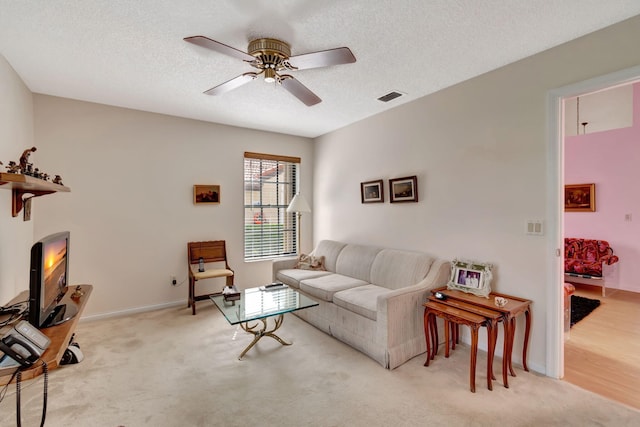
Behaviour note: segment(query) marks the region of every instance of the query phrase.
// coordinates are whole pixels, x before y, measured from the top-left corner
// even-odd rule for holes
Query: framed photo
[[[564,204],[564,208],[565,212],[593,212],[596,210],[595,205],[595,186],[594,182],[589,184],[585,184],[565,185]]]
[[[365,182],[361,182],[361,203],[380,203],[384,202],[383,179],[373,181]]]
[[[412,176],[410,177],[398,178],[389,180],[390,196],[390,203],[405,202],[418,202],[417,176]]]
[[[194,204],[220,204],[220,185],[194,185]]]
[[[451,276],[446,288],[458,290],[487,298],[491,292],[491,287],[490,285],[492,277],[492,264],[480,263],[471,261],[455,260],[451,263]]]

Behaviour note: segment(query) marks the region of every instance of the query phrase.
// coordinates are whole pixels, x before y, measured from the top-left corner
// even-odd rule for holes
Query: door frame
[[[563,103],[564,99],[620,85],[631,83],[640,79],[640,65],[550,90],[547,95],[547,123],[548,139],[547,160],[548,167],[547,182],[547,215],[548,220],[547,248],[549,256],[546,299],[547,306],[546,333],[547,338],[546,355],[546,375],[555,378],[562,378],[564,374],[564,340],[563,285],[564,280],[563,263],[563,237],[564,233],[563,220],[564,164],[564,125],[565,121]]]

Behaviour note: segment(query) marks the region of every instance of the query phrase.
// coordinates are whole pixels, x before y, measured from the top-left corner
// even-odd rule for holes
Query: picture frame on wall
[[[201,204],[220,204],[220,185],[194,185],[193,190],[193,194],[194,204],[198,205]]]
[[[418,195],[417,176],[408,176],[410,177],[397,178],[389,180],[390,199],[390,203],[407,202],[418,202]]]
[[[577,184],[565,185],[564,202],[564,208],[565,212],[595,212],[596,208],[595,183],[590,183],[588,184]]]
[[[361,183],[361,203],[384,203],[384,194],[383,179]]]

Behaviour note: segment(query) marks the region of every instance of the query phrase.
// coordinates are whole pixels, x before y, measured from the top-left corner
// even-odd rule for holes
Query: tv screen
[[[67,290],[69,259],[69,232],[61,232],[42,238],[32,246],[31,253],[30,286],[29,322],[37,327],[46,327],[55,325],[71,318],[75,307],[60,303]]]

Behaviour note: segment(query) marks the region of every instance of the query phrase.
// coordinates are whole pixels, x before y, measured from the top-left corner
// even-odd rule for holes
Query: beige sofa
[[[446,284],[450,274],[450,265],[448,261],[437,259],[425,253],[392,249],[323,240],[319,242],[311,255],[324,258],[325,271],[298,269],[296,259],[277,260],[273,262],[273,279],[285,283],[319,302],[319,306],[294,313],[301,318],[327,333],[363,352],[386,368],[392,369],[427,350],[423,326],[423,304],[428,298],[429,290]]]

